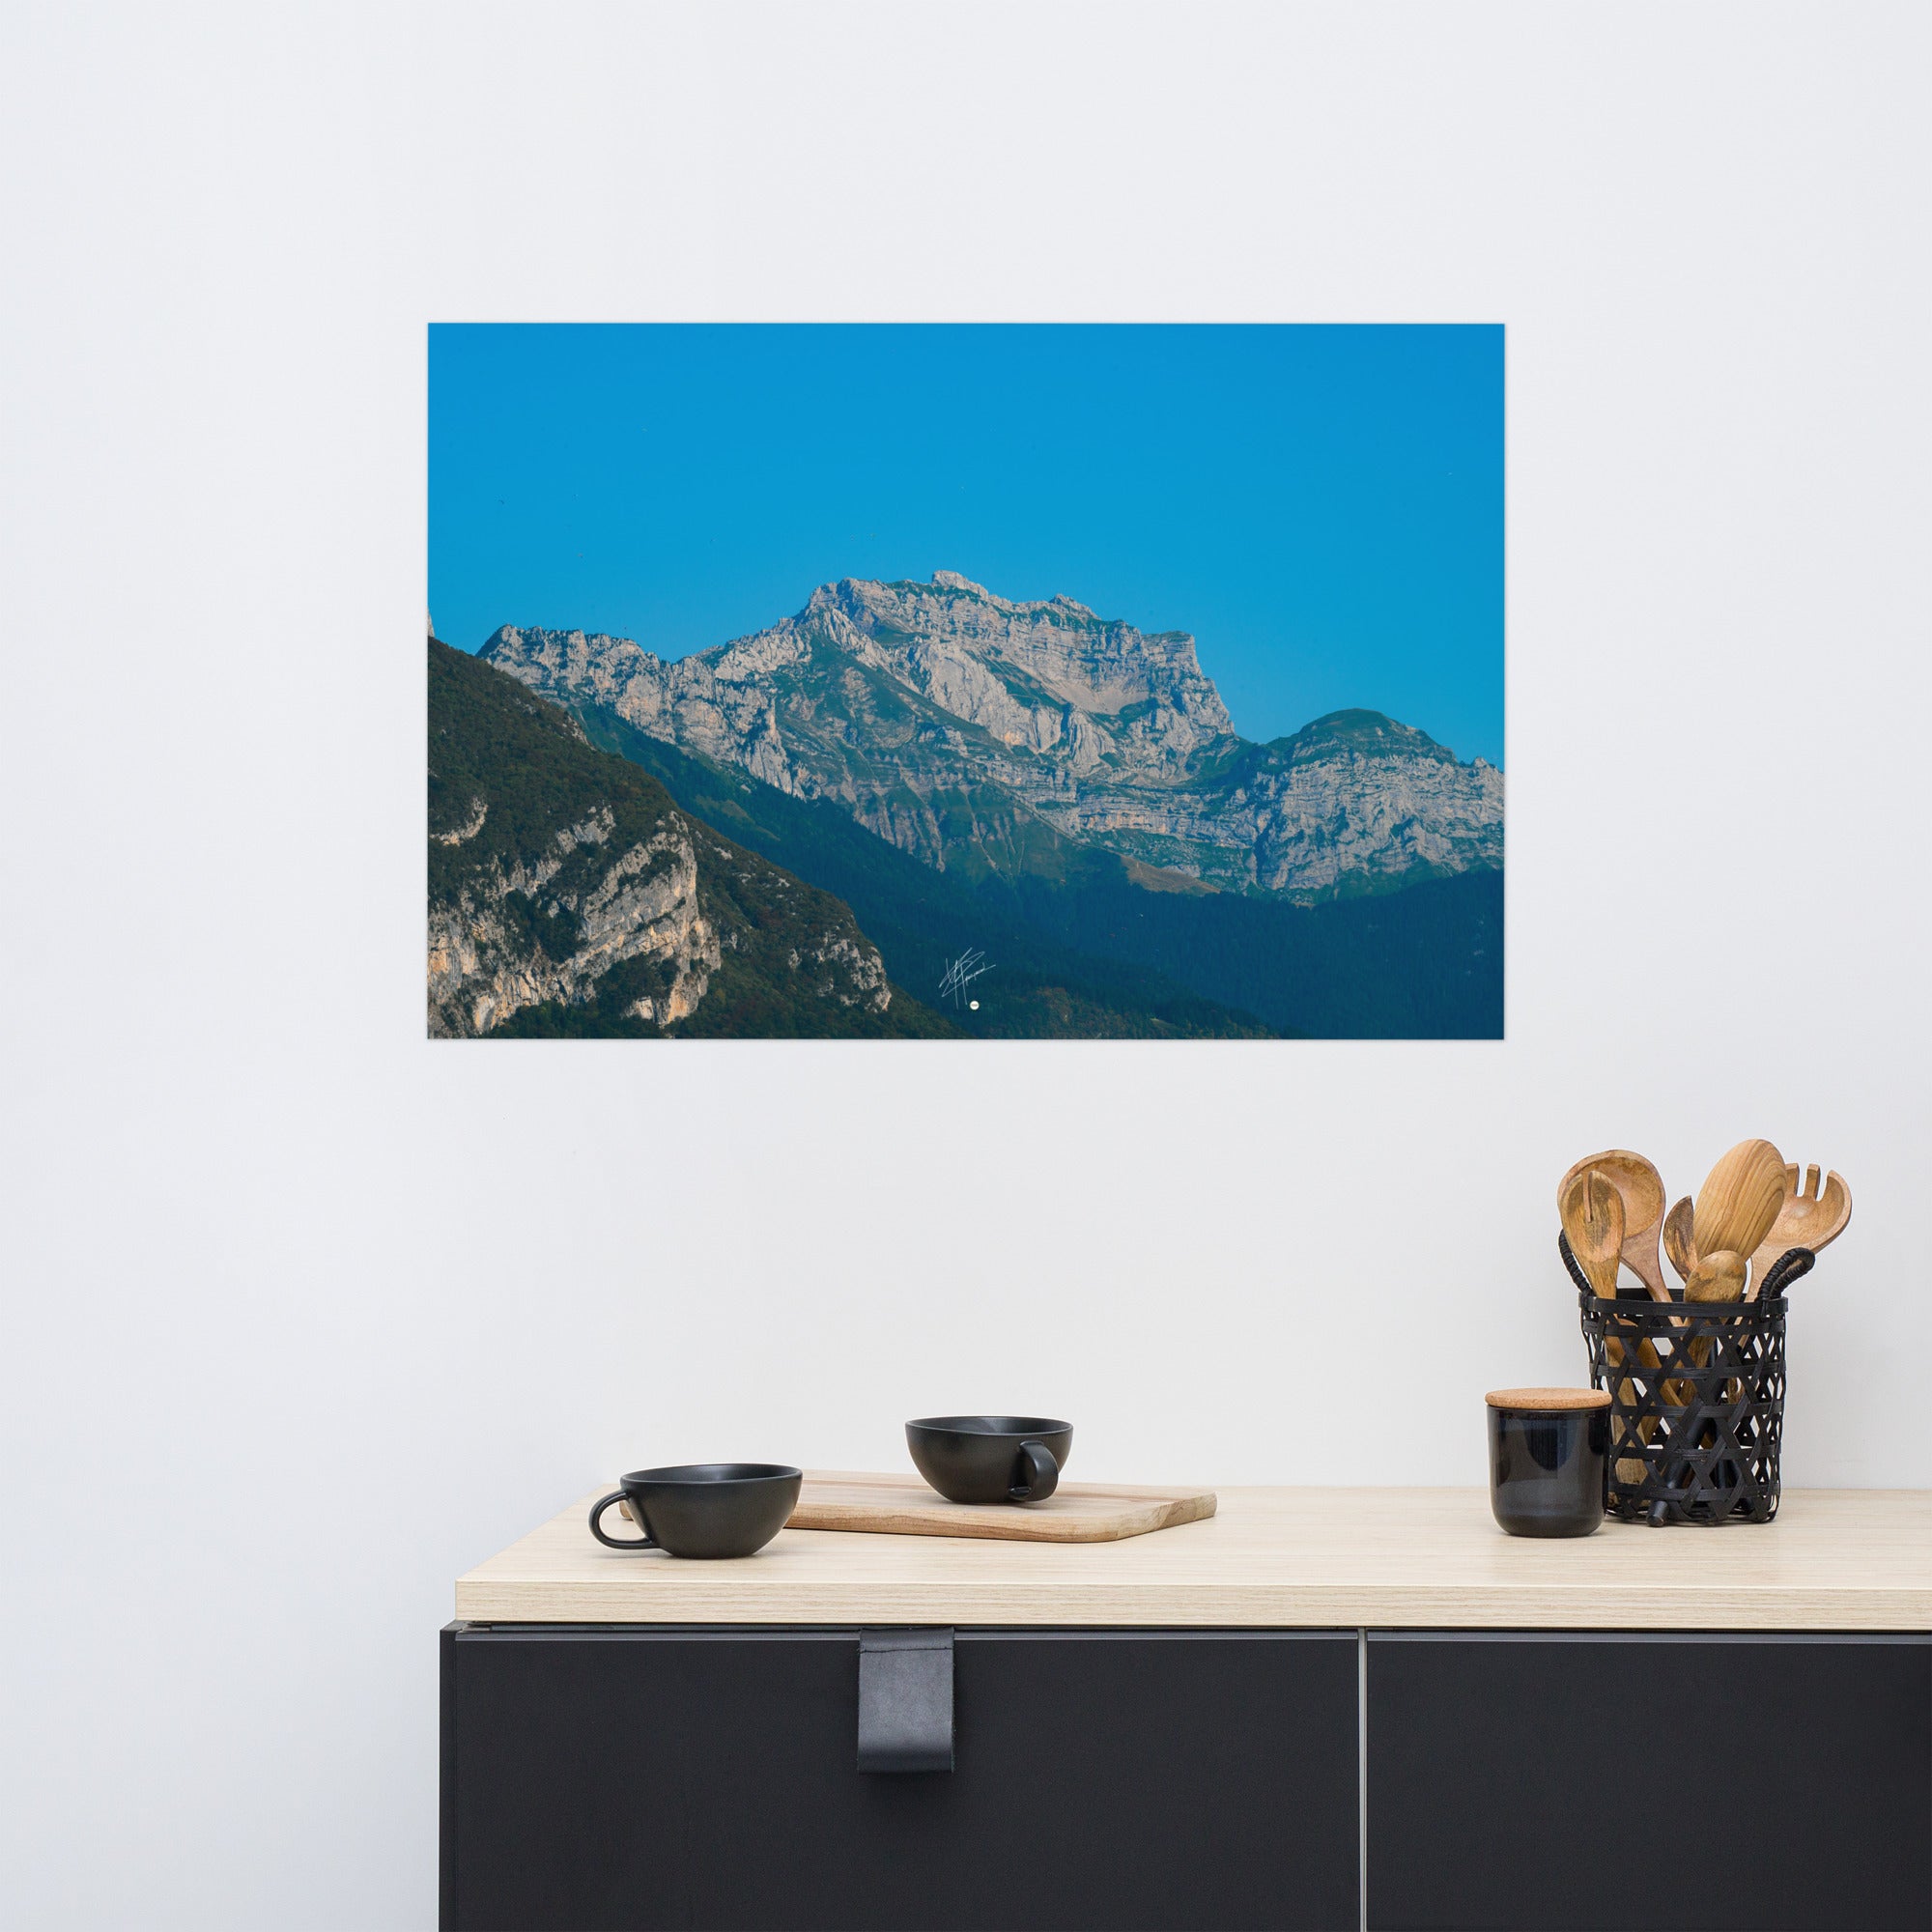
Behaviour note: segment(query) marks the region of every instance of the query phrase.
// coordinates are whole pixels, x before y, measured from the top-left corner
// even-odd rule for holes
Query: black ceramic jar
[[[1487,1397],[1492,1503],[1495,1520],[1513,1535],[1552,1538],[1590,1535],[1604,1520],[1605,1506],[1610,1397],[1606,1390],[1569,1388],[1518,1388],[1491,1392]]]

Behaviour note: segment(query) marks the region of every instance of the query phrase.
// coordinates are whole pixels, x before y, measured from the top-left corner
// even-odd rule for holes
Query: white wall
[[[1593,1146],[1650,1150],[1675,1195],[1747,1133],[1845,1171],[1860,1203],[1853,1231],[1795,1296],[1788,1474],[1796,1484],[1932,1485],[1923,1411],[1928,428],[1921,6],[1659,6],[355,8],[10,10],[0,45],[5,787],[5,1751],[6,1917],[36,1927],[422,1927],[434,1922],[435,1640],[455,1574],[620,1468],[710,1454],[893,1467],[901,1417],[949,1406],[1035,1405],[1077,1419],[1082,1475],[1347,1483],[1479,1482],[1484,1387],[1582,1376],[1573,1300],[1552,1260],[1554,1179]],[[1503,320],[1509,326],[1509,1038],[1503,1045],[433,1046],[423,1040],[421,919],[424,323],[448,318]]]

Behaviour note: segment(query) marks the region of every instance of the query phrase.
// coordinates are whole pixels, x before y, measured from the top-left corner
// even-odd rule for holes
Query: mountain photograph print
[[[428,1033],[436,1038],[1501,1038],[1503,1030],[1503,329],[1487,326],[460,325],[429,330]]]

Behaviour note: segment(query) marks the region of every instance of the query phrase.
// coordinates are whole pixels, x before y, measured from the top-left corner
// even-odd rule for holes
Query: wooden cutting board
[[[1050,1542],[1117,1541],[1213,1516],[1217,1500],[1212,1491],[1185,1488],[1065,1484],[1045,1502],[1014,1505],[962,1505],[944,1500],[916,1475],[809,1471],[787,1528]]]

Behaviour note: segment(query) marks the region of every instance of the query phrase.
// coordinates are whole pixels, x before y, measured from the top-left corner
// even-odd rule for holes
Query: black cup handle
[[[1041,1501],[1051,1496],[1057,1489],[1060,1472],[1059,1464],[1049,1449],[1042,1442],[1028,1440],[1019,1446],[1014,1474],[1022,1477],[1009,1488],[1009,1499],[1017,1502]]]
[[[627,1550],[653,1548],[659,1547],[646,1527],[639,1521],[641,1540],[619,1540],[606,1533],[601,1524],[601,1518],[611,1505],[626,1502],[625,1492],[621,1490],[603,1496],[592,1508],[589,1515],[589,1527],[598,1541],[614,1549]]]

